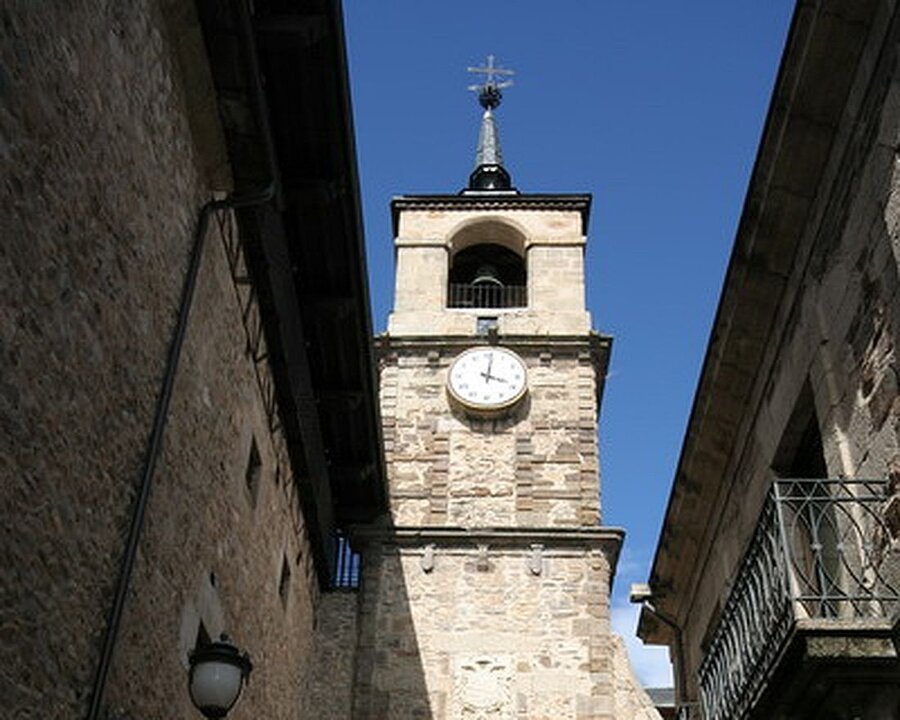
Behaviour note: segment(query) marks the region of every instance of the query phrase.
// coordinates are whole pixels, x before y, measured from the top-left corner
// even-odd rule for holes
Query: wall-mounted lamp
[[[221,634],[219,641],[210,643],[192,651],[189,656],[189,692],[193,703],[205,717],[213,719],[225,717],[239,697],[243,686],[252,670],[252,664],[247,653],[241,655],[225,634]]]
[[[650,585],[646,583],[632,583],[630,587],[629,599],[631,603],[641,605],[651,600],[653,595]]]

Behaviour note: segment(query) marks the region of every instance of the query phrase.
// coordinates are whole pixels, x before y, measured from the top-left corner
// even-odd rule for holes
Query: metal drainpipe
[[[649,611],[649,613],[660,620],[674,631],[675,651],[677,667],[676,679],[676,710],[682,707],[682,705],[693,705],[694,703],[688,702],[686,697],[687,681],[686,683],[682,630],[675,620],[655,607],[650,601],[644,601],[641,606]]]
[[[98,720],[109,669],[135,561],[153,476],[161,447],[162,434],[166,424],[172,392],[185,337],[201,262],[209,220],[214,211],[262,204],[272,199],[276,193],[273,183],[261,191],[241,195],[235,194],[223,200],[207,202],[202,208],[196,230],[188,272],[183,286],[179,313],[174,337],[170,346],[164,377],[146,455],[146,459],[139,492],[136,500],[128,535],[127,543],[100,660],[93,687],[91,705],[87,716],[89,720]]]
[[[125,553],[119,575],[109,621],[104,639],[100,661],[95,675],[87,720],[100,720],[100,710],[104,697],[109,670],[119,630],[126,597],[129,588],[155,469],[161,447],[162,436],[168,417],[168,412],[197,282],[210,218],[213,212],[260,205],[275,199],[280,206],[280,189],[273,142],[252,29],[251,16],[245,0],[235,0],[232,4],[239,21],[242,48],[248,68],[249,81],[271,180],[267,186],[259,190],[231,194],[224,199],[207,202],[201,209],[196,230],[187,274],[183,285],[176,329],[169,350],[162,387],[159,395],[138,496],[136,500],[129,529]]]

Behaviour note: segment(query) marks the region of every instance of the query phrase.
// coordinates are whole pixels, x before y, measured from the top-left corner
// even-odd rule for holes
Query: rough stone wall
[[[529,368],[529,395],[509,417],[496,420],[474,420],[451,408],[446,391],[447,368],[461,349],[439,344],[391,349],[382,359],[381,398],[390,494],[394,522],[399,525],[436,525],[496,527],[509,526],[535,527],[594,526],[599,522],[599,474],[594,371],[588,351],[516,348]]]
[[[210,138],[200,138],[185,98],[208,99],[209,93],[186,92],[178,58],[183,38],[172,29],[192,5],[144,1],[81,3],[21,1],[0,8],[0,173],[3,211],[0,215],[0,465],[3,483],[0,564],[0,690],[6,718],[83,718],[110,606],[199,208],[210,195],[214,167],[221,174],[221,156],[209,156]],[[207,247],[186,348],[108,690],[109,705],[148,718],[191,715],[184,662],[201,620],[212,635],[224,628],[252,653],[261,682],[252,682],[234,717],[288,717],[299,707],[315,591],[309,577],[309,557],[279,438],[271,435],[260,397],[258,369],[247,356],[240,299],[230,277],[221,239],[215,233]],[[257,442],[260,466],[253,494],[245,479],[251,438]],[[278,580],[285,562],[292,574],[281,599]]]
[[[21,2],[3,6],[0,45],[4,70],[0,124],[3,140],[3,211],[0,215],[0,302],[2,342],[3,516],[2,531],[3,699],[12,717],[72,717],[83,716],[122,549],[123,532],[137,481],[194,222],[201,196],[194,158],[157,12],[145,3],[113,3],[105,8]]]
[[[601,551],[584,548],[546,548],[536,567],[529,549],[490,548],[482,553],[472,546],[437,546],[429,559],[424,548],[389,545],[368,546],[364,555],[363,589],[353,717],[358,720],[389,718],[476,718],[534,720],[603,720],[658,717],[631,675],[618,640],[611,633],[608,614],[609,564]]]
[[[321,595],[316,611],[316,619],[314,667],[311,675],[309,708],[314,708],[315,717],[324,720],[347,720],[352,716],[353,684],[358,628],[359,596],[356,591],[340,591]]]
[[[284,437],[277,429],[277,418],[266,415],[263,390],[271,385],[267,364],[252,359],[267,356],[264,345],[249,352],[259,324],[258,310],[251,287],[233,280],[247,275],[231,221],[224,224],[225,242],[216,226],[209,238],[164,443],[110,681],[108,705],[133,717],[167,717],[178,696],[186,716],[193,711],[185,692],[172,693],[185,682],[188,651],[194,647],[201,621],[212,638],[225,631],[253,656],[256,676],[229,717],[302,717],[309,708],[317,583]],[[145,683],[150,688],[137,696],[132,689]],[[148,621],[156,631],[147,637]]]
[[[815,223],[805,228],[810,247],[791,280],[779,323],[777,342],[773,340],[771,365],[762,380],[760,411],[748,426],[746,450],[735,466],[741,489],[725,507],[718,537],[712,540],[715,557],[700,580],[685,632],[688,682],[695,686],[697,667],[703,655],[702,642],[722,605],[724,594],[754,526],[765,494],[773,481],[775,456],[805,382],[811,387],[829,478],[888,479],[882,511],[889,531],[874,534],[876,561],[882,574],[900,581],[900,388],[897,350],[900,328],[900,298],[898,278],[900,259],[900,163],[896,150],[900,137],[900,79],[894,73],[896,58],[865,79],[869,93],[850,129],[845,155],[833,158],[837,168],[830,184],[821,188]]]

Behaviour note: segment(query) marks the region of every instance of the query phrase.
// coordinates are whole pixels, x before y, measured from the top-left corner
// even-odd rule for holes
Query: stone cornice
[[[448,349],[452,352],[458,352],[476,345],[486,345],[495,344],[521,351],[556,352],[554,353],[590,351],[599,361],[605,375],[613,340],[611,336],[593,332],[587,335],[501,335],[494,344],[488,338],[469,335],[408,335],[400,336],[384,334],[376,336],[374,340],[376,355],[383,357],[391,350],[418,352],[439,347]]]
[[[392,199],[391,208],[394,236],[397,236],[399,212],[408,210],[483,211],[540,210],[579,211],[582,217],[582,234],[586,234],[592,199],[591,194],[506,194],[487,193],[464,195],[428,195],[400,196]]]
[[[390,350],[407,350],[416,351],[433,348],[437,346],[457,349],[461,350],[476,345],[496,344],[516,349],[545,351],[574,350],[583,350],[604,351],[608,354],[614,339],[610,336],[594,332],[584,335],[500,335],[494,344],[488,338],[469,335],[443,336],[393,336],[385,333],[375,337],[374,342],[378,354],[382,355]]]

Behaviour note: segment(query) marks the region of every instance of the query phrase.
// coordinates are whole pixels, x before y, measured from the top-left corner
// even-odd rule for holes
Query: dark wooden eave
[[[255,55],[250,58],[241,42],[239,20],[242,0],[197,0],[235,186],[239,190],[262,187],[270,181],[274,163],[278,192],[276,204],[239,211],[242,239],[259,299],[278,396],[280,417],[288,440],[293,468],[321,579],[326,580],[331,567],[334,527],[371,519],[386,510],[384,467],[371,341],[371,321],[342,16],[337,0],[255,0],[250,17]],[[252,76],[255,67],[264,87],[264,114],[261,119],[254,103]]]

